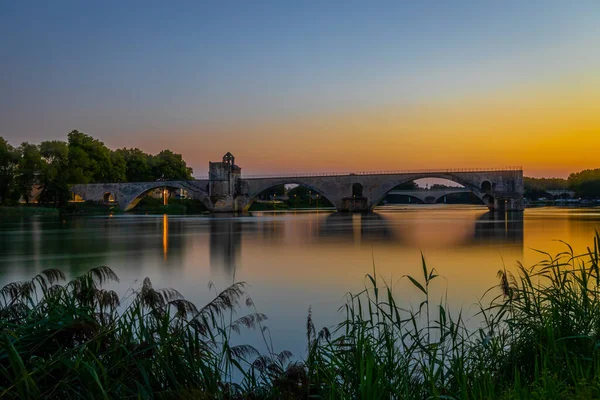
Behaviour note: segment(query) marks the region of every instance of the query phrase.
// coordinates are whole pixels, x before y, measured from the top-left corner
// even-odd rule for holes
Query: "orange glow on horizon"
[[[244,174],[296,172],[339,172],[436,168],[475,168],[523,166],[527,176],[567,176],[570,172],[600,167],[597,156],[600,145],[600,73],[569,77],[557,83],[505,89],[501,92],[467,96],[424,104],[390,105],[373,109],[341,110],[336,114],[306,115],[244,123],[226,123],[219,127],[192,127],[179,133],[176,151],[181,151],[198,176],[205,175],[209,161],[218,160],[227,150],[235,154]],[[171,146],[173,133],[161,136],[148,137],[150,145],[157,148]]]

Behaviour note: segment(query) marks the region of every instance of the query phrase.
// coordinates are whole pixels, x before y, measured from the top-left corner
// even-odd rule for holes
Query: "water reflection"
[[[162,267],[170,270],[182,268],[189,252],[208,238],[208,260],[212,271],[218,271],[226,276],[233,276],[242,259],[242,241],[248,249],[261,248],[266,253],[280,247],[323,246],[330,244],[338,246],[389,245],[421,249],[497,245],[523,246],[524,226],[522,214],[496,214],[489,212],[462,213],[455,211],[393,212],[373,214],[357,214],[327,213],[298,215],[222,216],[218,218],[196,217],[192,218],[163,216],[151,217],[77,218],[69,220],[26,219],[4,222],[0,230],[0,267],[28,275],[43,268],[58,267],[74,274],[92,266],[112,264],[117,259],[133,271],[143,269],[142,263],[156,264],[159,256]]]
[[[242,220],[235,218],[216,218],[210,220],[210,264],[212,269],[220,269],[225,272],[228,276],[233,276],[235,272],[241,252],[242,234]]]
[[[500,268],[515,268],[517,261],[530,266],[544,257],[530,249],[540,249],[555,254],[565,249],[563,244],[552,240],[561,239],[573,245],[576,253],[584,252],[591,243],[595,229],[600,228],[600,210],[546,208],[525,210],[524,217],[517,214],[494,214],[477,207],[421,206],[417,208],[383,209],[374,214],[302,213],[259,213],[243,216],[168,216],[116,215],[112,217],[80,217],[63,220],[47,218],[0,218],[0,286],[8,282],[28,278],[45,268],[59,268],[72,277],[98,265],[110,265],[121,279],[117,292],[124,293],[147,276],[159,287],[174,287],[197,304],[206,304],[215,294],[205,289],[208,281],[214,282],[217,288],[223,288],[234,280],[249,282],[249,292],[260,311],[268,315],[274,339],[282,342],[275,347],[300,353],[305,349],[304,324],[308,307],[312,305],[315,318],[321,318],[320,326],[339,320],[338,309],[346,292],[363,290],[365,273],[372,272],[374,259],[378,274],[395,283],[404,275],[418,273],[423,252],[429,264],[444,277],[436,287],[447,294],[451,304],[470,306],[487,289],[497,284],[496,273]],[[398,286],[401,299],[416,302],[416,293],[408,286]]]
[[[503,213],[487,212],[478,218],[475,225],[474,242],[486,243],[491,241],[496,242],[519,244],[523,245],[524,233],[524,224],[523,213]]]
[[[420,218],[420,214],[409,212],[404,213],[373,214],[349,214],[335,213],[327,216],[317,233],[320,238],[333,238],[355,244],[378,242],[387,242],[399,244],[415,244],[415,241],[422,242],[437,240],[440,233],[444,236],[444,240],[439,240],[439,244],[445,242],[454,246],[468,246],[480,244],[485,244],[490,242],[523,245],[523,214],[519,213],[511,214],[486,212],[475,218],[464,219],[463,213],[459,222],[449,214],[439,214],[435,217]],[[444,229],[445,225],[452,229]]]
[[[326,217],[324,222],[317,231],[317,235],[322,238],[334,238],[337,240],[342,240],[356,244],[373,241],[387,241],[392,242],[399,239],[395,235],[388,218],[380,214],[371,213],[367,214],[333,213]]]
[[[168,249],[168,216],[165,214],[163,217],[163,250],[164,260],[167,261]]]
[[[419,213],[388,214],[356,214],[336,213],[297,217],[290,215],[262,215],[258,217],[244,217],[216,218],[210,220],[210,265],[213,270],[220,270],[228,276],[232,276],[240,262],[242,241],[246,241],[250,247],[262,247],[266,249],[274,246],[297,245],[304,243],[322,245],[328,243],[356,246],[387,243],[393,245],[420,248],[429,247],[433,241],[440,247],[464,247],[493,245],[508,245],[522,249],[523,241],[523,214],[501,214],[485,212],[468,219],[464,219],[464,214],[460,214],[460,221],[456,217],[448,218],[446,213],[433,218],[415,218]]]

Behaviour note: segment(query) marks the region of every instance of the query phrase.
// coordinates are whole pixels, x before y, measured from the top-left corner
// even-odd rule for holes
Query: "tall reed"
[[[4,398],[139,398],[183,398],[236,398],[257,388],[256,376],[251,376],[249,360],[259,355],[251,345],[231,345],[231,333],[243,327],[255,328],[267,317],[254,311],[237,318],[232,318],[244,299],[244,283],[237,283],[218,293],[213,301],[199,309],[174,289],[155,289],[147,277],[124,310],[117,293],[100,287],[105,283],[119,280],[109,267],[98,267],[64,285],[58,284],[66,278],[58,269],[46,270],[28,281],[9,284],[0,290],[0,396]],[[251,307],[251,299],[245,298],[246,305]]]
[[[381,281],[375,271],[367,276],[367,286],[360,293],[348,294],[346,304],[341,308],[342,320],[337,326],[316,331],[310,309],[306,325],[308,346],[305,359],[297,361],[286,351],[275,353],[264,324],[265,316],[257,311],[244,291],[244,283],[237,283],[216,294],[214,300],[199,309],[174,289],[155,289],[147,277],[122,305],[118,295],[102,286],[119,278],[107,267],[96,268],[68,283],[60,270],[46,270],[28,281],[9,284],[0,290],[0,396],[8,398],[113,398],[286,399],[484,399],[600,398],[600,234],[585,254],[577,255],[565,244],[566,251],[554,256],[545,253],[543,262],[529,268],[519,264],[514,275],[505,269],[498,272],[499,284],[486,292],[480,301],[477,326],[449,307],[446,297],[439,301],[432,300],[432,291],[440,275],[422,259],[420,275],[404,277],[422,296],[417,307],[407,307],[394,296],[394,287]],[[253,346],[232,344],[232,336],[244,328],[257,328],[263,335],[266,351],[261,355]]]

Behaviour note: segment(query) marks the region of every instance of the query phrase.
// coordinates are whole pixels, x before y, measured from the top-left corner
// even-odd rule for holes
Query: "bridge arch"
[[[470,181],[459,176],[449,173],[419,173],[414,175],[410,174],[393,178],[386,182],[384,182],[372,191],[371,194],[370,210],[372,210],[379,205],[388,193],[398,186],[415,180],[427,178],[435,178],[447,180],[457,183],[470,190],[476,196],[481,199],[483,203],[489,207],[489,203],[493,205],[494,200],[492,196],[488,194],[487,202],[482,198],[487,194],[481,191],[481,187],[482,183],[477,181]],[[490,190],[492,184],[490,182]]]
[[[121,189],[123,193],[121,197],[123,199],[119,201],[119,205],[124,211],[128,211],[134,208],[150,191],[163,188],[167,190],[170,189],[180,189],[188,191],[192,198],[200,199],[208,209],[211,209],[210,201],[207,194],[203,196],[198,196],[198,189],[192,187],[184,181],[159,181],[155,182],[151,182],[141,185],[133,190],[126,191],[125,189]]]
[[[248,211],[252,204],[258,199],[261,194],[270,189],[279,186],[292,184],[304,187],[323,198],[324,198],[330,203],[336,206],[336,197],[326,193],[324,189],[318,185],[313,184],[302,179],[292,178],[285,178],[281,179],[275,179],[264,182],[250,182],[255,184],[248,188],[248,192],[245,201],[247,202],[240,208],[244,211]]]
[[[103,195],[101,200],[100,201],[106,204],[114,203],[117,201],[117,197],[114,193],[110,192],[105,192]]]

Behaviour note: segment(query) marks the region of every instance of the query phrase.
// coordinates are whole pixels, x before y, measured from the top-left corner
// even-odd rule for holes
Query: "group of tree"
[[[548,191],[555,190],[572,190],[577,198],[596,199],[600,199],[600,169],[592,169],[570,174],[567,179],[555,178],[535,178],[525,177],[524,181],[525,197],[530,198],[536,198],[549,197]]]
[[[566,179],[558,178],[538,178],[524,177],[524,185],[525,197],[533,199],[541,198],[549,196],[548,190],[569,190],[569,183]]]
[[[32,201],[34,188],[39,188],[39,202],[52,204],[58,206],[65,204],[69,198],[69,185],[93,183],[179,180],[192,180],[192,170],[183,159],[181,155],[166,149],[155,155],[148,154],[136,148],[112,150],[106,147],[101,141],[81,132],[74,130],[68,134],[68,141],[45,141],[37,145],[25,142],[15,148],[0,136],[0,204],[10,204],[22,199],[26,202]]]
[[[584,170],[580,172],[570,174],[568,180],[569,188],[575,192],[577,197],[589,199],[596,199],[600,198],[600,169],[595,169],[591,170]]]

